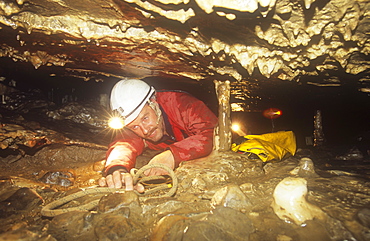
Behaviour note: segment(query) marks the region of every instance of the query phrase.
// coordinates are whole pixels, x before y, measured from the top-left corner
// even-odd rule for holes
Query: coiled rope
[[[90,210],[94,208],[99,204],[100,198],[79,206],[61,209],[54,209],[73,200],[90,194],[99,194],[118,193],[122,193],[127,192],[123,189],[119,189],[106,187],[96,187],[94,188],[88,188],[64,197],[60,199],[54,201],[50,203],[42,208],[41,213],[43,216],[52,217],[56,216],[60,214],[69,212],[74,211],[86,211]],[[142,183],[146,181],[164,179],[164,176],[152,176],[140,178],[146,170],[153,168],[160,168],[166,170],[169,174],[172,180],[172,184],[163,184],[156,187],[148,190],[143,193],[139,193],[135,191],[140,196],[151,194],[158,191],[170,188],[165,194],[154,197],[152,198],[157,198],[168,197],[173,196],[176,192],[178,185],[178,180],[175,175],[174,171],[167,166],[162,164],[148,164],[137,171],[133,176],[133,182],[135,186],[138,183]]]

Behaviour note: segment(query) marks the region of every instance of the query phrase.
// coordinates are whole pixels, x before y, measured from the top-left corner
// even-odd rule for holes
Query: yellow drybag
[[[291,131],[279,131],[281,132],[270,133],[259,135],[248,135],[244,136],[244,140],[241,144],[233,143],[232,146],[232,150],[235,152],[248,154],[249,156],[253,154],[257,155],[263,162],[274,160],[281,160],[285,155],[290,154],[294,156],[296,151],[296,141],[294,133]]]

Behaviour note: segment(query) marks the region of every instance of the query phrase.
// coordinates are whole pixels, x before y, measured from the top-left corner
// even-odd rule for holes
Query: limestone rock
[[[315,218],[323,219],[325,216],[324,212],[316,206],[307,202],[306,198],[307,192],[307,182],[304,178],[299,178],[287,177],[282,180],[276,187],[273,194],[274,198],[274,202],[272,204],[275,214],[281,219],[287,222],[293,222],[298,225],[305,226],[307,220],[311,220]]]
[[[236,210],[246,212],[246,210],[250,209],[251,205],[250,201],[249,201],[247,196],[243,193],[238,185],[232,184],[227,186],[226,186],[217,191],[213,197],[212,196],[211,204],[213,207],[222,206],[232,208]]]

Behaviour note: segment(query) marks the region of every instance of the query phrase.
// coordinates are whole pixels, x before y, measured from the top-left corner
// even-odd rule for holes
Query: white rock
[[[323,219],[325,216],[324,212],[316,206],[307,202],[306,198],[307,192],[307,182],[304,178],[299,178],[287,177],[280,182],[276,187],[273,194],[274,200],[271,206],[278,217],[283,220],[287,222],[293,222],[298,225],[305,226],[307,220],[312,220],[315,218]]]

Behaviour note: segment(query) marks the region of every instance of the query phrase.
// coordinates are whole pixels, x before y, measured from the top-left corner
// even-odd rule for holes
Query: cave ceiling
[[[251,92],[265,86],[277,86],[285,82],[324,87],[342,86],[351,81],[356,91],[370,93],[370,39],[370,21],[369,0],[156,0],[0,0],[0,57],[4,61],[31,66],[40,71],[48,71],[50,76],[64,75],[68,77],[98,82],[113,78],[133,77],[140,78],[153,77],[200,83],[217,80],[230,80],[233,85],[233,96],[241,100],[251,97]],[[3,61],[2,71],[7,68]]]

